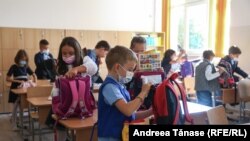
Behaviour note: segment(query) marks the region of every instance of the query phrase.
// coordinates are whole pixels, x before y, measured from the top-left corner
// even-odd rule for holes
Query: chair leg
[[[41,123],[38,123],[39,129],[39,141],[42,141],[42,134],[41,129],[42,131],[40,124]]]
[[[34,119],[31,119],[32,125],[31,123],[32,129],[32,141],[35,141],[35,134],[34,123]]]

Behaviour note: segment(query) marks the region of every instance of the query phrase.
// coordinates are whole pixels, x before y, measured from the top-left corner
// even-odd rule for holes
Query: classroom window
[[[182,47],[190,54],[200,54],[203,50],[208,49],[209,22],[208,5],[208,0],[182,0],[175,1],[177,0],[172,0],[171,3],[171,15],[170,32],[171,48],[173,49],[177,49],[178,44]]]

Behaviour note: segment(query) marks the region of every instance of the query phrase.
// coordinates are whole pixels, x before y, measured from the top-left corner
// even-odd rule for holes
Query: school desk
[[[237,92],[235,96],[235,89],[233,88],[229,88],[227,89],[221,89],[222,95],[222,102],[225,104],[230,104],[239,103],[239,95]]]
[[[52,101],[47,98],[49,97],[33,97],[31,98],[27,98],[27,101],[33,106],[38,108],[38,118],[39,126],[45,124],[45,122],[47,118],[50,108],[51,110]],[[34,124],[32,120],[32,130],[31,128],[32,136],[33,141],[34,139],[35,133],[34,128]],[[40,138],[41,136],[41,130],[43,130],[39,128]]]
[[[66,127],[67,128],[72,131],[73,135],[72,134],[73,140],[74,141],[89,141],[90,139],[91,134],[93,127],[93,126],[97,121],[97,110],[94,110],[93,116],[83,119],[82,120],[78,118],[71,118],[64,120],[59,120],[59,123]],[[97,141],[97,126],[94,131],[93,140],[93,141]],[[52,116],[56,121],[57,117],[54,115]],[[74,135],[75,132],[75,137]]]

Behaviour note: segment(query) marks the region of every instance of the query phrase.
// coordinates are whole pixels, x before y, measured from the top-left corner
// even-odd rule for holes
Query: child
[[[28,56],[25,50],[19,50],[16,55],[14,61],[16,62],[10,68],[7,74],[7,76],[6,81],[11,82],[11,86],[10,89],[11,89],[19,88],[17,87],[26,81],[28,81],[28,75],[32,75],[33,77],[33,81],[36,82],[36,77],[35,73],[31,70],[28,64]],[[9,99],[8,101],[9,103],[13,103],[13,108],[11,120],[13,126],[13,130],[17,130],[16,122],[17,110],[18,106],[19,108],[19,103],[20,99],[17,95],[10,91],[9,94]],[[13,75],[13,79],[12,77]]]
[[[216,95],[220,91],[220,87],[218,78],[223,71],[224,70],[219,67],[217,72],[213,64],[211,63],[215,55],[214,54],[211,50],[208,50],[203,52],[203,62],[202,62],[196,67],[195,72],[195,89],[197,93],[198,103],[208,106],[211,106],[212,108],[212,93],[213,91]]]
[[[130,82],[133,76],[133,71],[137,63],[137,57],[133,51],[121,46],[117,46],[110,50],[105,60],[107,65],[108,71],[108,75],[105,80],[101,87],[99,92],[98,109],[98,141],[121,141],[121,136],[123,125],[125,121],[131,121],[135,119],[142,119],[152,115],[152,108],[146,111],[136,112],[136,111],[140,106],[143,102],[144,98],[147,96],[150,89],[151,84],[143,84],[141,93],[133,100],[130,100],[130,96],[124,85],[124,84]]]
[[[162,61],[161,65],[163,68],[166,76],[167,75],[168,75],[170,71],[176,72],[177,71],[180,69],[180,63],[179,65],[180,60],[183,55],[184,53],[185,55],[185,50],[180,50],[180,54],[177,56],[176,57],[176,52],[174,50],[170,49],[169,49],[164,53],[164,57]]]
[[[234,81],[237,82],[239,81],[239,77],[233,74],[236,73],[243,77],[244,78],[250,78],[250,76],[238,66],[238,59],[241,54],[241,51],[239,47],[235,46],[231,46],[229,49],[229,52],[227,53],[230,53],[220,60],[224,60],[230,64],[232,69],[232,72],[228,72],[228,73],[232,73],[233,77],[234,77]],[[226,66],[222,66],[220,67],[224,67]],[[220,63],[219,64],[220,66]]]
[[[87,50],[86,48],[83,49],[83,53],[89,56],[96,64],[98,68],[98,70],[96,74],[92,76],[92,82],[95,83],[103,83],[103,81],[101,77],[100,78],[99,69],[99,65],[101,65],[102,61],[101,63],[101,58],[107,57],[106,56],[107,54],[110,49],[110,46],[108,42],[104,40],[99,41],[96,45],[95,48],[96,49],[91,50]]]
[[[63,75],[69,78],[73,78],[76,75],[80,73],[83,75],[94,75],[97,71],[97,67],[95,63],[87,56],[86,56],[83,58],[80,44],[79,43],[75,38],[71,37],[65,37],[62,41],[60,45],[58,57],[57,71],[58,75]],[[58,128],[58,139],[59,141],[63,141],[66,140],[66,135],[67,135],[65,130],[63,126],[58,126],[62,128]],[[52,114],[52,109],[47,118],[46,124],[50,126],[52,125],[53,126],[54,125],[54,121],[51,116]]]
[[[40,51],[35,56],[34,61],[35,59],[36,68],[35,72],[37,76],[38,79],[50,79],[52,82],[55,78],[55,71],[54,73],[55,62],[51,53],[49,53],[49,42],[47,40],[43,39],[39,42]]]

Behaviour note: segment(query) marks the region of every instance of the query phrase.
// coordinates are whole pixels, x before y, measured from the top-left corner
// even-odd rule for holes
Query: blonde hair
[[[111,70],[116,63],[121,64],[119,65],[123,65],[127,63],[127,61],[133,61],[137,63],[138,60],[134,52],[131,50],[123,46],[116,46],[110,50],[106,57],[106,60],[105,60],[108,70]]]

